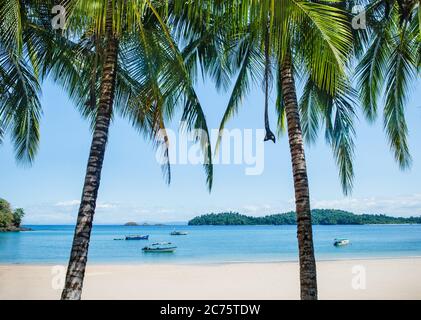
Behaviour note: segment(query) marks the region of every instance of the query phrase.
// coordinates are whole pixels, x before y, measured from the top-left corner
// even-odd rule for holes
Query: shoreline
[[[206,266],[240,264],[277,264],[298,263],[298,258],[293,260],[278,260],[256,261],[222,261],[218,262],[202,261],[196,262],[188,261],[156,262],[124,261],[120,262],[108,261],[109,262],[101,261],[88,261],[88,265],[97,266],[122,266],[163,265],[193,266],[198,266],[202,265]],[[351,258],[347,257],[343,258],[338,258],[316,259],[316,263],[329,262],[340,262],[347,261],[345,262],[360,261],[403,260],[408,259],[421,260],[421,256],[417,255],[412,256],[399,256],[359,257]],[[35,266],[39,267],[61,265],[67,265],[68,261],[63,261],[61,262],[49,262],[43,263],[35,262],[18,262],[14,263],[8,262],[0,262],[0,267],[5,266]]]
[[[96,264],[88,263],[82,299],[212,299],[236,299],[240,300],[251,299],[299,299],[299,269],[297,261],[286,262],[197,264],[146,263],[138,264]],[[332,261],[318,261],[318,282],[320,299],[421,299],[421,257],[411,258],[338,260]],[[65,273],[65,267],[52,268],[54,265],[34,265],[2,264],[0,268],[0,299],[59,299],[61,288],[54,288]],[[362,283],[364,288],[357,287]]]

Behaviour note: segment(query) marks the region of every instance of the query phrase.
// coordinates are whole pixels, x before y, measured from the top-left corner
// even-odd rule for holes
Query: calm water
[[[113,226],[94,226],[89,255],[89,263],[152,263],[156,262],[175,263],[212,263],[242,261],[284,261],[297,260],[296,226],[143,226],[135,227]],[[421,256],[421,225],[367,225],[365,226],[314,226],[314,233],[317,259],[340,259],[378,257],[390,257]],[[31,232],[11,233],[0,233],[0,263],[67,263],[74,227],[70,226],[28,226],[36,230]],[[145,254],[140,249],[147,244],[159,241],[171,241],[179,247],[174,254]],[[119,238],[129,234],[150,234],[150,241],[114,241],[113,238]],[[351,245],[338,248],[333,246],[332,242],[337,236],[351,239]],[[188,236],[170,236],[169,233],[175,229],[188,231]]]

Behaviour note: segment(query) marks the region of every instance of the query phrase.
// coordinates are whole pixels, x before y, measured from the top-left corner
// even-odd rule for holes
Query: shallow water
[[[242,262],[292,261],[297,259],[296,226],[140,226],[134,227],[97,225],[93,230],[89,254],[89,263],[203,263]],[[421,225],[366,225],[362,226],[314,226],[314,234],[316,259],[346,259],[421,256]],[[35,230],[30,232],[10,233],[0,233],[0,263],[46,264],[67,262],[74,229],[74,226],[28,226]],[[141,247],[157,241],[170,241],[177,245],[177,251],[171,254],[143,253]],[[121,238],[129,234],[150,234],[149,241],[115,241],[114,238]],[[347,238],[351,241],[350,245],[338,248],[333,246],[333,238]],[[188,231],[188,236],[170,236],[169,233],[174,230]]]

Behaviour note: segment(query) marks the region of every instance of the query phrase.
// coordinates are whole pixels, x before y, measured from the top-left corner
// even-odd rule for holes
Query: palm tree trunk
[[[71,252],[66,276],[65,287],[62,293],[61,299],[66,300],[79,300],[81,297],[84,277],[87,261],[89,244],[98,191],[100,184],[101,173],[108,136],[114,98],[117,62],[118,40],[113,36],[112,25],[112,0],[108,0],[108,5],[106,23],[107,41],[105,52],[106,57],[101,82],[99,103],[90,151],[81,201],[78,214]]]
[[[282,90],[285,106],[285,111],[287,119],[288,133],[293,172],[297,222],[297,234],[299,249],[300,278],[301,300],[317,300],[317,288],[316,265],[314,253],[311,218],[309,190],[304,148],[298,105],[291,58],[287,55],[281,67],[281,76]]]

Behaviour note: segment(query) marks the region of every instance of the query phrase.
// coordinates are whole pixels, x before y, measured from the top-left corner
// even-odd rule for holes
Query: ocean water
[[[298,253],[295,226],[140,226],[134,227],[97,225],[93,227],[89,255],[89,263],[203,263],[246,262],[297,261]],[[314,226],[314,235],[316,258],[321,260],[421,256],[421,225],[365,225],[363,226]],[[66,263],[69,256],[74,226],[29,226],[35,231],[15,233],[0,233],[0,264],[47,264]],[[141,248],[146,245],[157,241],[170,241],[178,247],[175,253],[142,253]],[[120,238],[130,234],[150,234],[149,241],[115,241],[114,238]],[[333,247],[333,238],[350,238],[351,244],[344,247]],[[188,236],[172,236],[168,234],[174,230],[188,231]]]

